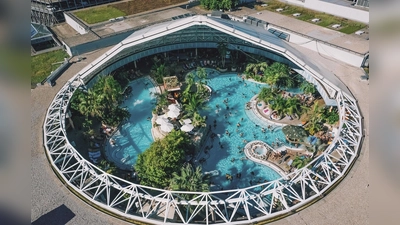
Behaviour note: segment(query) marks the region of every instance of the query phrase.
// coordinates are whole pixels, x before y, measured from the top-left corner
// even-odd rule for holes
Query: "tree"
[[[301,114],[302,109],[301,106],[300,100],[296,98],[292,97],[287,99],[286,98],[285,106],[285,110],[283,111],[289,115],[297,115]]]
[[[187,115],[190,116],[194,115],[194,113],[198,112],[198,110],[202,109],[204,106],[204,99],[197,93],[191,93],[188,97],[187,101],[184,105],[184,108]]]
[[[202,174],[202,170],[201,166],[199,166],[195,168],[193,168],[191,164],[187,164],[187,165],[181,168],[179,172],[173,172],[172,177],[170,185],[171,189],[175,191],[186,191],[201,192],[205,192],[209,191],[209,176],[205,176]]]
[[[98,95],[102,102],[102,103],[107,104],[110,108],[117,105],[122,99],[123,98],[121,85],[115,80],[113,76],[102,76],[98,81],[93,87],[93,91]]]
[[[177,131],[174,130],[166,135],[164,139],[153,142],[149,148],[139,155],[136,163],[134,167],[138,174],[138,176],[142,185],[146,185],[158,188],[165,188],[169,186],[172,176],[172,174],[178,172],[184,163],[185,153],[190,146],[190,139],[184,132],[179,130]]]
[[[299,169],[307,165],[311,160],[311,158],[309,158],[302,156],[295,156],[297,157],[293,160],[292,165],[293,166],[297,168],[298,169]]]
[[[198,127],[206,127],[206,116],[202,116],[198,113],[196,111],[193,115],[193,126]]]
[[[317,132],[321,130],[322,128],[321,118],[315,117],[314,117],[310,119],[304,127],[305,127],[305,131],[306,130],[312,135],[313,135]]]
[[[260,92],[258,96],[258,98],[266,103],[266,104],[270,104],[271,101],[274,100],[277,95],[277,93],[270,88],[264,87],[263,87]]]
[[[239,4],[239,0],[200,0],[200,3],[204,8],[209,9],[230,9],[237,6]]]
[[[268,67],[268,66],[267,62],[261,62],[259,63],[251,63],[247,64],[245,71],[245,74],[249,75],[250,78],[257,79],[255,78],[259,76],[257,76],[259,72],[265,73],[264,72]]]
[[[271,110],[277,111],[275,112],[281,117],[285,111],[286,103],[286,99],[284,99],[281,95],[277,95],[271,102],[273,102],[270,104]]]
[[[227,43],[223,42],[219,42],[217,47],[218,51],[219,52],[221,57],[222,67],[225,68],[225,63],[226,55],[228,47]]]
[[[264,71],[266,76],[266,82],[273,88],[277,87],[278,88],[284,87],[287,88],[293,87],[295,84],[294,80],[290,77],[289,73],[290,69],[287,65],[277,62],[275,62]]]
[[[116,126],[125,119],[130,117],[130,113],[127,111],[119,107],[118,105],[121,101],[123,97],[121,87],[117,81],[111,76],[104,76],[99,79],[97,83],[91,88],[86,92],[79,90],[76,91],[76,97],[73,97],[71,101],[71,107],[79,112],[86,117],[86,121],[90,119],[89,117],[97,118],[99,120],[104,123],[112,126]]]
[[[303,81],[300,86],[300,90],[304,91],[303,92],[311,97],[313,96],[316,91],[315,85],[306,81]]]
[[[167,97],[168,93],[166,92],[162,93],[155,93],[156,98],[157,102],[156,108],[155,108],[157,113],[163,111],[167,107],[169,103]]]
[[[333,106],[329,107],[329,108],[327,107],[325,108],[323,114],[324,121],[325,121],[329,124],[334,124],[339,121],[339,115],[337,111],[337,107],[333,108]]]
[[[155,79],[158,84],[163,84],[163,78],[169,75],[169,73],[167,67],[163,64],[158,65],[158,63],[155,63],[152,67],[152,75],[153,75]]]
[[[114,175],[117,171],[117,169],[114,163],[103,159],[99,164],[98,166],[105,172],[109,174],[110,174]]]

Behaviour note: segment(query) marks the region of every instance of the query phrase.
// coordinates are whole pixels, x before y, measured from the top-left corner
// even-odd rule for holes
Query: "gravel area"
[[[62,185],[51,169],[44,152],[42,127],[47,108],[54,96],[64,83],[82,68],[109,49],[108,48],[84,55],[88,58],[80,63],[73,64],[57,81],[57,85],[53,87],[41,86],[31,91],[31,185],[31,221],[35,224],[74,224],[78,225],[119,224],[129,224],[100,212],[83,202]],[[352,169],[345,179],[329,194],[313,205],[293,215],[272,223],[276,225],[328,224],[368,224],[368,190],[367,186],[369,182],[368,174],[369,164],[369,124],[368,108],[369,104],[369,86],[367,82],[360,81],[361,70],[327,58],[323,58],[316,53],[300,47],[296,47],[317,60],[327,64],[332,70],[344,83],[348,85],[357,99],[365,120],[366,135],[360,156]]]

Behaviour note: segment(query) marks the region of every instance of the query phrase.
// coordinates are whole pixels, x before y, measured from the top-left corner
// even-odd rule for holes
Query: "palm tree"
[[[94,92],[96,92],[104,103],[105,105],[110,107],[113,106],[118,105],[118,104],[122,98],[122,89],[119,83],[111,76],[104,76],[99,79],[99,80],[93,87]]]
[[[297,157],[293,160],[292,165],[293,166],[299,169],[307,165],[311,160],[311,158],[303,158],[299,156],[295,156]]]
[[[270,88],[263,87],[260,92],[258,96],[259,99],[263,101],[267,104],[268,104],[273,100],[274,100],[277,95],[277,93]]]
[[[79,100],[78,110],[81,114],[87,117],[91,116],[92,117],[101,117],[103,114],[103,105],[101,101],[101,97],[98,96],[96,92],[90,89],[89,89],[86,94],[81,95],[77,96],[79,97],[78,102]]]
[[[265,72],[266,69],[267,71],[268,66],[267,62],[261,62],[259,63],[251,63],[247,64],[245,71],[245,73],[249,75],[249,76],[253,78],[257,77],[258,72]]]
[[[196,73],[197,77],[199,80],[198,82],[202,84],[206,84],[206,83],[205,79],[206,80],[208,75],[206,69],[201,67],[198,67]]]
[[[300,86],[300,90],[304,91],[303,92],[311,97],[313,96],[316,91],[316,89],[315,85],[309,82],[305,81],[303,81]]]
[[[197,93],[193,93],[188,96],[187,103],[184,104],[184,108],[188,116],[194,115],[197,111],[203,108],[204,101],[202,97],[198,94]]]
[[[293,97],[291,98],[286,99],[285,106],[285,113],[287,113],[289,115],[296,115],[298,117],[301,113],[302,110],[300,100],[296,98]]]
[[[172,174],[172,178],[170,183],[170,187],[172,190],[179,191],[205,192],[209,191],[209,176],[205,176],[202,174],[202,170],[201,166],[199,166],[194,169],[191,164],[187,164],[187,165],[181,168],[180,173],[174,172]]]
[[[192,122],[193,126],[198,127],[205,127],[207,126],[206,121],[206,116],[202,116],[198,113],[196,111],[193,115],[193,120]]]
[[[156,63],[152,66],[152,74],[155,78],[156,82],[159,84],[163,84],[163,78],[169,75],[167,68],[164,63],[159,65]]]
[[[218,51],[219,52],[221,57],[222,67],[225,68],[225,63],[226,55],[228,47],[228,44],[224,42],[219,42],[217,47]]]
[[[319,131],[324,127],[322,127],[321,118],[316,117],[312,117],[307,123],[304,127],[311,135],[315,135],[314,134]]]
[[[155,93],[155,94],[157,101],[157,107],[156,105],[157,110],[156,111],[164,110],[168,105],[169,103],[167,99],[167,97],[168,93],[166,92],[162,93]]]
[[[307,109],[307,114],[309,119],[320,120],[323,118],[324,108],[321,106],[316,102],[315,101],[312,107]]]
[[[103,159],[100,163],[99,166],[103,171],[109,174],[115,174],[117,170],[117,169],[114,163],[108,161]]]
[[[271,102],[273,102],[270,104],[271,110],[277,111],[275,112],[281,117],[285,111],[286,103],[286,99],[284,99],[281,95],[277,95]]]
[[[295,82],[294,81],[290,76],[289,73],[290,69],[287,65],[280,63],[276,62],[269,66],[268,68],[265,72],[266,77],[266,81],[271,87],[275,87],[279,88],[281,87],[285,87],[289,88],[294,86]]]

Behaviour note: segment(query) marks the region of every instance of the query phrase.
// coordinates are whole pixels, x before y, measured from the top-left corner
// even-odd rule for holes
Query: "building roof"
[[[80,73],[82,78],[89,76],[97,69],[93,67],[99,66],[119,55],[120,52],[134,46],[148,42],[188,28],[197,25],[204,25],[227,34],[247,41],[255,45],[285,57],[313,76],[318,81],[324,83],[324,87],[328,94],[333,97],[337,91],[343,91],[351,96],[346,86],[327,68],[323,65],[315,62],[306,55],[297,50],[288,43],[272,34],[265,29],[261,27],[252,26],[244,23],[213,17],[208,17],[200,15],[184,18],[179,20],[169,21],[144,28],[133,33],[120,43],[85,68]]]
[[[47,36],[52,36],[52,33],[48,30],[46,26],[39,24],[31,23],[31,40],[33,40]]]

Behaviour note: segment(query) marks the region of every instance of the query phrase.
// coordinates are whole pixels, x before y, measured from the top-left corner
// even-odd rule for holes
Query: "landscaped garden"
[[[276,9],[284,9],[278,13],[285,15],[291,16],[300,20],[312,23],[311,19],[318,18],[321,20],[314,24],[331,29],[337,30],[334,28],[332,28],[332,25],[337,24],[341,25],[338,31],[343,32],[341,33],[351,34],[357,31],[366,27],[367,25],[359,22],[353,21],[328,14],[312,10],[298,6],[291,5],[277,0],[266,0],[262,2],[268,6],[262,6],[262,4],[256,5],[255,8],[257,10],[268,10],[273,12],[277,12]],[[301,15],[297,17],[292,16],[292,15],[296,13],[300,13]]]
[[[295,167],[300,168],[308,163],[299,163],[298,160],[308,162],[324,150],[332,140],[332,128],[336,125],[339,119],[337,108],[332,106],[328,107],[324,104],[316,89],[315,85],[308,82],[301,77],[293,74],[289,67],[283,64],[276,62],[269,65],[265,62],[259,63],[249,63],[246,68],[245,73],[247,78],[260,82],[267,83],[270,87],[263,87],[258,95],[258,102],[262,102],[264,106],[260,113],[266,115],[269,119],[283,123],[294,124],[303,124],[300,126],[286,125],[282,130],[285,134],[288,141],[298,146],[304,146],[301,148],[313,154],[311,158],[299,156],[293,160]],[[284,90],[292,87],[300,87],[302,94],[293,94]]]
[[[213,147],[206,145],[205,152],[201,151],[204,147],[197,138],[197,134],[209,139],[206,133],[211,132],[214,139],[219,129],[226,126],[216,123],[215,117],[213,127],[208,115],[217,116],[221,111],[225,112],[225,122],[229,123],[229,116],[237,112],[228,103],[228,98],[217,98],[225,104],[226,108],[216,104],[216,110],[210,110],[210,103],[214,101],[208,85],[212,87],[219,82],[209,78],[210,71],[193,65],[205,65],[205,61],[194,63],[183,63],[183,68],[191,67],[182,81],[182,76],[173,76],[178,70],[159,56],[147,58],[153,63],[151,67],[147,61],[146,66],[156,86],[162,89],[161,93],[149,93],[157,99],[152,111],[151,128],[162,134],[144,150],[136,155],[137,159],[131,166],[134,175],[129,178],[144,185],[170,190],[199,191],[209,191],[216,181],[209,175],[225,169],[205,172],[203,166]],[[242,92],[242,98],[247,98],[247,84],[258,87],[259,93],[252,91],[253,95],[258,94],[257,103],[263,107],[252,110],[257,110],[273,123],[287,124],[282,130],[289,145],[284,152],[268,152],[260,158],[288,172],[303,167],[325,149],[332,139],[332,129],[339,119],[336,107],[326,107],[315,86],[308,82],[286,65],[260,57],[246,55],[247,63],[242,76],[235,78],[240,85],[243,81],[244,87],[236,90]],[[122,151],[112,149],[122,144],[121,140],[114,136],[115,132],[128,133],[122,127],[132,114],[121,104],[131,96],[132,88],[130,84],[142,72],[127,69],[123,71],[115,71],[112,76],[101,77],[90,89],[76,91],[71,101],[71,107],[74,123],[83,125],[79,128],[88,145],[89,157],[107,145],[106,139],[113,148],[107,151]],[[102,158],[94,160],[100,168],[109,173],[124,177],[126,172],[108,159]],[[228,139],[233,134],[245,142],[249,132],[239,133],[252,124],[239,117],[236,132],[225,130],[225,135]],[[223,60],[211,66],[225,70],[237,68],[236,61],[240,61],[239,54],[233,54],[228,63]],[[228,50],[222,43],[216,52],[223,59]],[[277,148],[284,143],[273,136],[272,147]],[[236,174],[226,173],[227,186]],[[225,143],[219,138],[219,144],[213,151],[224,148]],[[170,114],[171,106],[178,107],[176,115]],[[162,130],[166,123],[171,125],[167,132]],[[239,150],[239,159],[243,153],[242,146],[236,146]],[[142,102],[141,97],[137,96],[134,105]],[[294,87],[302,91],[295,93],[290,92]],[[235,182],[239,182],[241,174],[237,173]],[[253,81],[267,84],[260,87]],[[191,127],[186,131],[180,130],[184,126]],[[236,157],[227,159],[233,163]],[[263,134],[267,127],[262,127]],[[222,93],[229,97],[230,93]],[[252,133],[256,140],[256,133]],[[207,165],[207,170],[212,169]],[[147,80],[143,84],[147,85]]]
[[[93,24],[101,22],[107,21],[110,19],[128,15],[125,12],[118,9],[112,5],[107,5],[109,6],[94,7],[87,9],[74,12],[75,16],[76,16],[82,20],[89,24]]]
[[[49,52],[34,56],[31,57],[32,62],[31,63],[31,87],[36,87],[36,84],[41,82],[47,77],[51,74],[51,72],[58,68],[64,61],[64,58],[68,58],[69,56],[65,51],[61,50],[57,50],[55,51]]]
[[[78,11],[74,13],[77,17],[89,24],[91,24],[108,21],[110,19],[122,16],[126,16],[135,14],[176,4],[188,2],[184,0],[152,0],[151,2],[142,0],[134,0],[132,1],[126,1],[114,4],[111,4],[106,6],[96,7]]]

